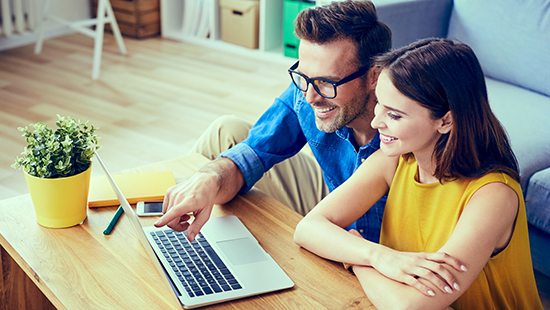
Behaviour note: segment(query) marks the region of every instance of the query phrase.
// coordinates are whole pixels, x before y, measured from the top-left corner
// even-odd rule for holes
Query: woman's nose
[[[375,108],[374,113],[374,117],[372,121],[371,122],[371,127],[375,129],[383,128],[385,125],[385,124],[382,120],[381,113],[378,113],[381,111],[378,111],[378,104]]]

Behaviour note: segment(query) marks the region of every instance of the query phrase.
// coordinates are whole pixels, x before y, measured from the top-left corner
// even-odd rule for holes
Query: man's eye
[[[315,80],[316,85],[319,87],[332,87],[332,84],[324,81],[319,80]]]

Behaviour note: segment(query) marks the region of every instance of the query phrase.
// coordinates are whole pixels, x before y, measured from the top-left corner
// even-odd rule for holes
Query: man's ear
[[[452,113],[453,112],[449,111],[440,119],[440,126],[438,130],[439,133],[442,134],[446,134],[450,132],[453,126],[453,118]]]
[[[367,81],[368,85],[367,86],[371,89],[375,89],[377,85],[378,78],[381,72],[381,70],[379,67],[375,66],[374,66],[370,68],[367,73]]]

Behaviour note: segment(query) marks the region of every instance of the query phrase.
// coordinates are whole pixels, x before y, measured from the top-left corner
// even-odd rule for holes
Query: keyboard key
[[[201,291],[199,286],[195,285],[193,285],[189,287],[191,287],[191,288],[194,292]]]
[[[219,285],[229,285],[226,281],[222,279],[223,280],[218,280]]]
[[[224,290],[222,291],[228,291],[232,290],[230,286],[228,285],[223,285],[220,287]]]
[[[213,294],[213,293],[212,289],[208,287],[204,287],[203,289],[205,293],[205,294],[210,295],[208,294]]]
[[[227,269],[221,269],[220,267],[220,272],[224,275],[231,275],[231,272]]]
[[[204,249],[205,251],[213,262],[217,265],[220,263],[224,264],[223,263],[215,251],[209,246],[205,246]]]
[[[209,273],[205,274],[203,272],[203,275],[206,280],[213,279],[215,278]]]
[[[217,293],[219,293],[223,291],[219,285],[215,284],[213,284],[212,287],[213,291]]]
[[[226,274],[228,275],[224,275],[225,280],[228,281],[235,280],[235,278],[230,274]]]
[[[201,291],[194,291],[194,294],[197,296],[202,296],[205,294]]]

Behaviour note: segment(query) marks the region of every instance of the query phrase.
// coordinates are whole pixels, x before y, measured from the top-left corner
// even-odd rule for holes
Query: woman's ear
[[[450,132],[453,126],[453,117],[451,111],[448,111],[440,120],[440,126],[438,130],[439,133],[442,134],[446,134]]]

